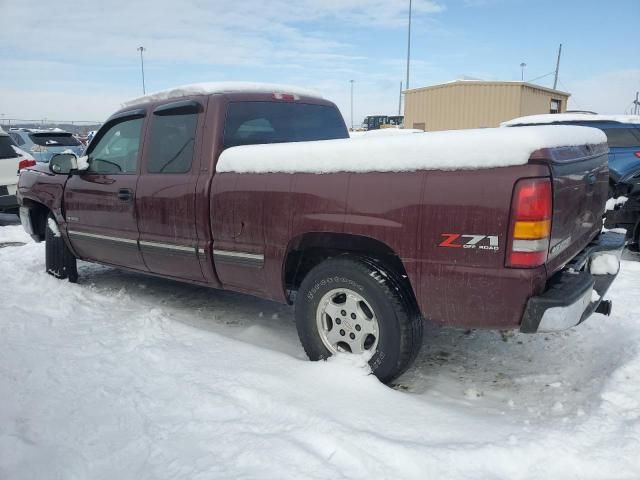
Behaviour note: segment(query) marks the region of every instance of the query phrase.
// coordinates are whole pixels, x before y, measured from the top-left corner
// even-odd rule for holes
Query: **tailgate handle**
[[[132,198],[132,191],[126,188],[122,188],[118,190],[118,199],[122,201],[130,201]]]

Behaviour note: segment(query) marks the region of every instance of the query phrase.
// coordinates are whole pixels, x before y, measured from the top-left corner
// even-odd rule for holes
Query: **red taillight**
[[[526,268],[532,268],[542,265],[546,262],[549,245],[549,240],[551,228],[552,210],[552,190],[550,178],[532,178],[519,180],[516,184],[512,200],[510,230],[509,245],[506,261],[507,267]]]
[[[32,167],[36,166],[36,161],[34,160],[28,159],[24,159],[19,162],[18,167],[18,171],[20,171],[26,168]]]
[[[639,158],[640,158],[640,151],[636,151],[635,153],[634,151],[634,155]]]

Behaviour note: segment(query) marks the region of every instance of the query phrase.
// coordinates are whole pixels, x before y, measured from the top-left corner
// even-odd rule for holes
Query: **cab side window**
[[[188,101],[163,106],[156,109],[151,120],[149,148],[149,153],[145,155],[147,159],[147,173],[185,173],[190,171],[192,166],[198,117],[201,107],[198,103]]]
[[[143,118],[134,118],[119,122],[110,127],[99,139],[89,154],[89,172],[108,174],[120,174],[135,173],[137,170],[138,156]]]

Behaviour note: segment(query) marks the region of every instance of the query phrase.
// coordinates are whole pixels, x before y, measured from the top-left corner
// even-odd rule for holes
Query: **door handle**
[[[133,196],[133,192],[130,189],[126,188],[122,188],[118,190],[118,199],[122,201],[127,201],[127,202],[131,200]]]

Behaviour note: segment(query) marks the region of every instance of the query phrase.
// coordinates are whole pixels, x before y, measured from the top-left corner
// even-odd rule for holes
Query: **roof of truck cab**
[[[324,97],[316,91],[300,87],[282,84],[261,83],[249,82],[208,82],[204,83],[200,83],[185,85],[152,93],[126,101],[122,105],[123,108],[142,104],[197,95],[223,94],[230,93],[273,93],[290,94],[321,99]]]

